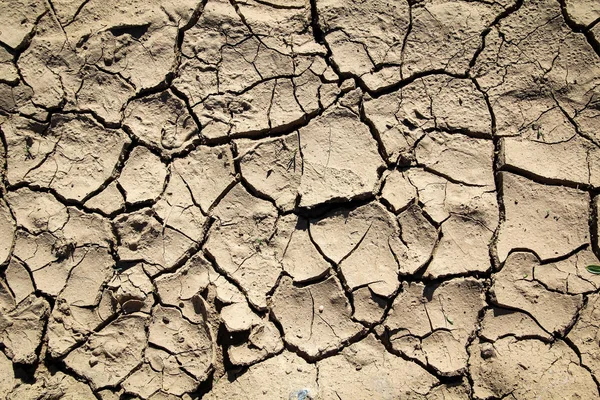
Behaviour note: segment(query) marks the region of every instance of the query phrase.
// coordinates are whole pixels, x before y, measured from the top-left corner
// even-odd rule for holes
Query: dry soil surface
[[[599,264],[600,158],[600,1],[589,0],[0,0],[0,400],[152,400],[203,399],[329,400],[600,399],[600,277],[587,269]]]

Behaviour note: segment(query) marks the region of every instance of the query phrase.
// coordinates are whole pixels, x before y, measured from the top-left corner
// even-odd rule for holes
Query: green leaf
[[[586,268],[588,272],[589,272],[593,274],[600,275],[600,265],[588,265]]]

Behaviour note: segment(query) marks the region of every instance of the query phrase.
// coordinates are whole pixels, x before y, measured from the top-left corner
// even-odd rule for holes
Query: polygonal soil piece
[[[83,346],[79,347],[68,354],[64,360],[65,364],[76,373],[88,380],[94,389],[116,385],[142,362],[142,355],[147,343],[146,332],[147,316],[139,313],[128,315],[123,315],[112,322],[98,332],[92,334]]]
[[[577,295],[563,294],[557,291],[550,291],[536,280],[535,271],[540,266],[540,261],[534,254],[523,252],[513,252],[507,259],[501,271],[495,274],[493,278],[492,294],[498,305],[522,310],[528,313],[536,319],[537,323],[547,331],[553,333],[564,334],[573,323],[579,310],[583,304],[583,296]]]
[[[0,9],[0,24],[4,27],[0,33],[0,42],[14,49],[19,47],[24,41],[33,31],[40,15],[48,10],[46,4],[40,3],[36,1],[20,0],[11,0],[2,3]]]
[[[17,383],[17,379],[15,379],[13,368],[13,365],[10,359],[5,356],[3,352],[0,352],[0,390],[2,390],[2,393],[10,393],[14,387]]]
[[[98,303],[101,295],[100,290],[109,279],[113,276],[114,270],[114,261],[108,249],[91,247],[87,249],[79,262],[70,270],[68,279],[64,288],[59,295],[63,299],[70,305],[79,307],[94,306]]]
[[[192,246],[194,242],[182,234],[172,228],[163,226],[154,216],[154,212],[150,209],[144,209],[133,213],[118,216],[113,222],[117,234],[120,239],[120,244],[117,250],[121,261],[136,261],[143,260],[147,262],[146,272],[153,276],[162,270],[172,267]]]
[[[9,183],[14,185],[25,180],[31,170],[35,169],[39,164],[43,162],[48,155],[53,152],[56,148],[59,137],[51,135],[46,135],[47,124],[42,124],[22,117],[12,116],[1,123],[1,127],[5,137],[7,146],[6,153],[6,177]]]
[[[96,307],[86,307],[70,306],[66,300],[60,297],[56,299],[56,303],[48,320],[47,334],[48,346],[48,352],[52,357],[57,358],[64,356],[68,353],[77,345],[86,340],[88,336],[96,330],[104,323],[115,315],[116,308],[113,304],[114,300],[107,290],[105,291]]]
[[[600,149],[593,143],[577,135],[566,141],[555,143],[545,143],[541,141],[531,140],[515,137],[502,138],[502,146],[501,161],[503,165],[523,170],[544,178],[560,181],[566,181],[585,185],[600,186],[600,171],[597,166],[600,160]]]
[[[185,26],[189,21],[198,5],[193,1],[185,1],[171,4],[158,0],[149,1],[142,7],[113,0],[105,1],[94,1],[85,2],[72,22],[65,29],[70,44],[79,44],[76,49],[80,57],[106,71],[120,75],[134,86],[138,92],[144,89],[154,88],[164,81],[174,64],[176,58],[175,47],[179,28]]]
[[[175,307],[179,307],[183,315],[191,321],[195,323],[200,323],[205,319],[204,311],[199,307],[200,295],[208,286],[210,282],[210,263],[199,253],[190,258],[185,265],[173,273],[161,275],[154,281],[161,303]]]
[[[470,358],[469,368],[474,384],[473,388],[475,398],[501,398],[510,395],[520,399],[532,398],[559,399],[595,398],[599,396],[597,388],[589,372],[579,365],[579,360],[576,353],[564,342],[560,340],[547,344],[535,339],[519,340],[512,337],[506,337],[495,342],[491,349],[488,343],[475,343],[469,348]]]
[[[184,158],[179,158],[173,161],[172,166],[173,172],[179,174],[191,193],[194,203],[199,205],[206,214],[215,203],[235,181],[235,173],[232,154],[229,146],[222,146],[208,147],[200,146],[191,152]]]
[[[14,297],[15,304],[19,304],[23,300],[35,291],[28,269],[16,258],[11,258],[11,259],[5,271],[5,276],[6,282]]]
[[[74,45],[78,41],[71,41],[72,45],[64,46],[68,40],[62,27],[50,11],[42,15],[37,23],[36,31],[27,47],[17,59],[17,66],[25,86],[17,97],[16,106],[26,114],[39,118],[40,114],[45,115],[41,119],[47,119],[47,110],[52,108],[59,109],[63,108],[68,99],[73,99],[81,85],[81,72],[87,61],[77,55]],[[29,90],[22,91],[26,86]]]
[[[156,213],[165,225],[177,230],[195,241],[201,241],[204,235],[207,219],[199,205],[195,203],[195,201],[189,188],[178,172],[172,172],[169,177],[169,181],[162,195],[153,207]]]
[[[388,299],[376,294],[367,286],[365,287],[361,287],[352,291],[352,297],[354,309],[352,317],[356,320],[365,324],[375,324],[380,322],[388,306]]]
[[[97,214],[93,213],[84,212],[74,207],[67,207],[69,218],[67,222],[61,230],[57,234],[62,241],[79,247],[89,245],[96,245],[102,247],[109,248],[115,240],[109,220]]]
[[[399,237],[399,229],[394,217],[379,202],[370,204],[349,210],[343,209],[334,211],[317,220],[311,222],[311,234],[316,243],[328,258],[339,264],[344,279],[351,290],[367,285],[377,295],[388,297],[398,288],[398,265],[394,253],[399,254],[404,247]]]
[[[273,323],[267,320],[262,320],[261,322],[253,326],[248,337],[248,341],[243,343],[230,346],[227,353],[232,364],[242,366],[255,364],[257,362],[261,361],[271,355],[279,352],[285,347],[281,339],[279,331]]]
[[[280,261],[283,267],[284,271],[291,275],[295,282],[306,282],[324,276],[330,269],[330,265],[323,257],[312,242],[309,231],[309,224],[307,220],[294,214],[289,214],[280,217],[277,223],[277,232],[273,239],[277,244],[276,246],[281,250],[276,256]]]
[[[149,331],[148,341],[174,355],[179,365],[200,382],[206,379],[214,363],[214,352],[212,339],[209,329],[204,321],[199,324],[192,323],[183,317],[180,311],[174,308],[158,305],[154,308]]]
[[[70,246],[58,247],[58,248],[67,252],[67,254],[40,266],[32,269],[32,275],[37,289],[46,294],[56,298],[65,288],[67,283],[72,279],[69,289],[65,291],[65,295],[71,300],[82,305],[96,302],[99,288],[112,276],[114,263],[108,249],[92,247],[75,248],[72,252]],[[81,292],[77,289],[80,285],[90,292]],[[56,252],[58,241],[53,244],[52,252]],[[94,271],[89,277],[85,274]],[[26,260],[28,265],[33,264]]]
[[[69,399],[92,400],[97,399],[89,385],[85,383],[81,382],[71,375],[62,372],[51,366],[47,367],[42,364],[36,370],[32,378],[31,383],[23,383],[19,385],[11,392],[7,394],[6,400],[37,399],[47,397],[53,397],[57,399]]]
[[[260,319],[250,308],[246,302],[237,302],[223,307],[220,313],[221,319],[222,319],[226,329],[231,333],[236,332],[248,331],[255,325],[259,323]]]
[[[397,219],[400,227],[400,235],[402,243],[407,247],[396,254],[400,268],[400,273],[405,274],[413,274],[424,266],[431,257],[438,240],[438,231],[423,214],[423,210],[417,205],[413,204],[400,214]]]
[[[321,398],[333,399],[340,398],[346,399],[355,398],[387,399],[392,398],[404,399],[424,397],[437,382],[436,378],[418,365],[390,353],[384,347],[372,334],[361,341],[343,349],[341,353],[318,362],[318,375]]]
[[[400,64],[402,60],[403,41],[409,29],[410,19],[410,5],[405,2],[390,4],[380,1],[364,3],[359,2],[348,4],[334,0],[326,0],[317,2],[317,8],[320,26],[326,35],[325,39],[332,51],[333,60],[342,73],[351,73],[358,76],[370,73],[375,67],[385,64]],[[374,20],[373,15],[378,16]]]
[[[269,202],[256,198],[249,194],[241,184],[237,184],[225,196],[213,210],[213,215],[217,220],[212,226],[205,245],[205,249],[215,260],[219,270],[221,270],[237,283],[248,297],[248,301],[260,309],[266,308],[266,295],[274,286],[281,272],[281,266],[276,256],[276,249],[270,245],[269,240],[273,234],[277,217],[277,211]]]
[[[235,285],[230,282],[222,275],[213,269],[212,264],[209,268],[209,276],[210,284],[214,289],[216,298],[221,302],[226,305],[244,301],[248,301],[245,296]]]
[[[359,121],[358,117],[345,108],[337,107],[328,110],[322,115],[314,119],[306,126],[299,130],[303,167],[301,181],[298,191],[301,197],[299,205],[303,207],[313,207],[321,203],[351,199],[369,196],[373,191],[378,179],[378,169],[382,167],[383,161],[379,155],[376,142],[366,126]]]
[[[161,162],[160,158],[149,151],[146,147],[138,146],[133,149],[122,170],[117,182],[121,186],[125,193],[125,198],[128,203],[135,203],[154,200],[162,193],[165,180],[167,176],[167,167]]]
[[[4,351],[8,357],[12,359],[13,363],[32,364],[39,360],[36,352],[41,342],[43,331],[50,308],[48,303],[42,298],[32,294],[27,297],[17,304],[4,281],[0,281],[0,341],[3,345]]]
[[[82,68],[82,81],[81,86],[77,92],[73,104],[67,105],[67,110],[72,109],[92,112],[108,124],[115,125],[120,124],[122,116],[122,110],[127,103],[129,99],[135,95],[135,88],[129,83],[117,74],[111,74],[91,66]]]
[[[221,379],[214,385],[212,390],[204,397],[208,400],[223,400],[235,398],[257,398],[288,399],[292,394],[305,389],[312,396],[316,396],[318,392],[317,379],[317,369],[313,364],[309,364],[297,355],[284,350],[284,352],[263,362],[250,367],[245,373],[233,379]]]
[[[454,382],[440,385],[433,388],[430,392],[427,397],[428,400],[464,400],[471,399],[472,390],[467,380],[463,378],[460,382],[456,383]]]
[[[86,261],[88,250],[86,247],[76,248],[73,250],[71,246],[62,246],[60,241],[57,240],[51,243],[37,242],[30,242],[34,251],[37,246],[43,246],[41,250],[47,250],[43,247],[49,245],[50,249],[51,257],[37,264],[35,259],[24,259],[24,261],[31,269],[36,288],[42,292],[53,297],[58,296],[64,288],[73,269],[85,260],[85,264],[83,268],[93,267],[92,257]],[[107,267],[114,264],[113,258],[105,258],[102,268],[108,274]],[[96,296],[98,293],[81,293],[82,297],[91,296]],[[108,249],[102,249],[106,254]],[[15,254],[19,255],[21,253],[16,251]],[[78,297],[77,292],[73,296]],[[64,252],[64,255],[58,255]]]
[[[14,59],[12,55],[8,50],[8,49],[3,47],[0,51],[0,73],[2,74],[4,83],[9,83],[13,84],[18,82],[19,80],[18,74],[14,63]]]
[[[600,312],[600,303],[598,294],[593,294],[588,297],[587,302],[579,314],[579,318],[567,336],[575,346],[581,355],[582,364],[588,367],[597,379],[600,375],[600,353],[598,352],[599,332],[599,326],[598,319]]]
[[[18,82],[19,78],[17,70],[15,65],[13,61],[13,57],[9,51],[5,48],[0,49],[0,76],[2,76],[3,83],[9,83],[14,84]],[[8,90],[8,84],[4,87]],[[10,104],[10,100],[7,101],[9,102],[4,104]],[[4,110],[8,110],[5,107]]]
[[[33,191],[27,188],[22,188],[6,194],[6,198],[16,218],[17,226],[25,228],[29,232],[36,234],[44,231],[55,232],[59,230],[66,224],[68,218],[67,208],[61,203],[57,201],[55,197],[48,193]]]
[[[59,242],[57,238],[50,233],[44,232],[36,235],[30,234],[22,230],[17,230],[13,255],[17,257],[25,263],[32,272],[42,268],[51,263],[58,260],[56,249]]]
[[[467,343],[477,326],[479,312],[485,305],[484,288],[481,282],[471,278],[457,278],[438,285],[426,286],[420,283],[408,283],[403,285],[403,290],[394,301],[392,310],[384,323],[392,346],[396,350],[407,356],[428,364],[437,370],[441,375],[452,376],[460,374],[467,366],[468,355],[465,348]]]
[[[293,54],[292,50],[298,48],[298,54],[309,54],[323,49],[314,42],[314,36],[309,32],[311,5],[301,0],[284,1],[280,0],[271,0],[263,2],[251,0],[242,2],[236,2],[241,17],[254,34],[266,36],[264,42],[268,47],[287,54]]]
[[[598,21],[600,17],[600,5],[596,2],[589,0],[565,0],[566,11],[568,15],[576,24],[588,27],[593,23]]]
[[[481,323],[480,337],[493,342],[506,336],[513,336],[520,339],[535,337],[548,341],[552,341],[552,336],[543,330],[534,319],[527,314],[513,310],[494,307],[485,311],[484,317]]]
[[[104,128],[89,117],[82,115],[56,115],[52,120],[47,135],[51,137],[56,137],[57,141],[53,151],[23,178],[33,184],[54,189],[59,194],[67,199],[79,201],[84,199],[100,187],[111,176],[125,146],[129,145],[129,139],[122,131]]]
[[[365,328],[350,319],[351,309],[342,287],[335,277],[331,277],[322,282],[303,287],[296,287],[290,278],[283,277],[272,298],[272,311],[274,316],[283,328],[285,341],[311,358],[317,358],[338,349],[346,342],[363,333]]]
[[[501,225],[497,243],[498,256],[501,261],[505,260],[511,249],[527,249],[533,251],[543,260],[562,256],[589,242],[589,229],[588,225],[589,209],[589,195],[585,192],[571,188],[559,186],[551,186],[539,184],[514,174],[501,172],[506,221]]]
[[[140,396],[143,399],[147,399],[159,391],[176,396],[181,396],[186,393],[194,391],[197,387],[199,382],[185,372],[185,371],[179,364],[175,356],[168,353],[160,349],[149,347],[145,352],[144,362],[143,366],[128,377],[122,384],[126,392]]]
[[[122,209],[125,205],[124,198],[122,194],[117,187],[116,181],[113,181],[102,191],[85,202],[85,206],[93,210],[101,212],[106,215],[110,215]]]
[[[195,140],[199,140],[199,131],[195,122],[188,112],[185,103],[168,91],[158,93],[137,99],[130,103],[125,111],[125,117],[122,123],[143,143],[152,147],[157,148],[166,153],[170,153],[183,150]]]
[[[435,223],[440,224],[447,219],[450,215],[451,210],[449,210],[446,204],[446,200],[448,188],[456,185],[442,177],[431,173],[419,168],[411,168],[404,173],[411,184],[417,188],[417,196],[418,200],[422,205],[423,212],[431,218]],[[475,187],[471,187],[460,185],[460,189],[463,189],[461,197],[465,200],[474,200],[476,193],[480,194],[483,188]],[[467,196],[472,193],[474,196]]]
[[[489,249],[494,232],[495,226],[491,229],[483,222],[466,215],[453,215],[441,225],[441,237],[436,247],[433,258],[426,271],[425,276],[435,278],[451,275],[457,275],[470,272],[486,272],[491,268]]]
[[[485,99],[470,80],[458,79],[443,75],[435,75],[418,79],[395,92],[374,98],[366,98],[364,104],[365,116],[380,136],[386,156],[393,162],[399,158],[404,161],[414,159],[413,149],[417,141],[427,132],[434,130],[448,131],[452,133],[463,133],[478,137],[491,137],[491,119]]]
[[[600,265],[600,262],[591,249],[586,248],[563,260],[536,266],[534,268],[534,273],[535,279],[551,290],[571,294],[583,294],[596,291],[600,286],[600,276],[587,272],[586,267],[590,265]]]
[[[0,199],[0,236],[4,238],[0,244],[0,265],[4,264],[8,259],[12,250],[15,237],[16,225],[12,215],[11,211],[6,202],[5,199]]]
[[[144,267],[143,263],[139,263],[124,271],[119,271],[107,285],[111,296],[126,314],[137,311],[141,311],[149,313],[151,308],[154,303],[154,285],[144,271]],[[155,283],[158,285],[158,278]]]
[[[392,208],[393,212],[397,213],[403,211],[417,196],[417,190],[406,177],[404,173],[396,170],[395,170],[386,176],[381,194],[381,198]]]
[[[441,224],[452,215],[462,216],[481,223],[491,230],[495,230],[498,224],[499,214],[495,190],[487,186],[483,187],[471,186],[453,183],[444,178],[419,168],[412,168],[404,172],[409,180],[417,189],[419,200],[425,213],[436,223]]]
[[[247,140],[237,142],[240,154],[239,158],[242,177],[256,190],[274,200],[277,206],[284,211],[292,210],[295,205],[298,193],[298,188],[301,182],[303,167],[299,138],[297,132],[287,136],[259,141],[251,141]]]
[[[442,132],[431,132],[421,139],[415,149],[417,162],[424,165],[431,170],[437,173],[468,185],[487,186],[494,186],[493,162],[494,145],[491,140],[476,139],[460,134],[450,134]]]

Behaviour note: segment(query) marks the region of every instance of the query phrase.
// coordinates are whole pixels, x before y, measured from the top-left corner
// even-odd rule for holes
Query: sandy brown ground
[[[599,263],[598,216],[600,200],[600,1],[590,0],[0,0],[0,399],[20,400],[215,399],[351,400],[362,399],[600,399],[600,277],[586,268]]]

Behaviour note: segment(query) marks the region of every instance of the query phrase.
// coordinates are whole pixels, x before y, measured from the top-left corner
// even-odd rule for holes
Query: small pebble
[[[324,310],[324,306],[322,305],[320,306],[319,307],[319,311],[321,314]]]
[[[481,353],[480,353],[482,358],[484,359],[488,359],[495,356],[495,352],[493,347],[491,344],[487,343],[482,346]]]

